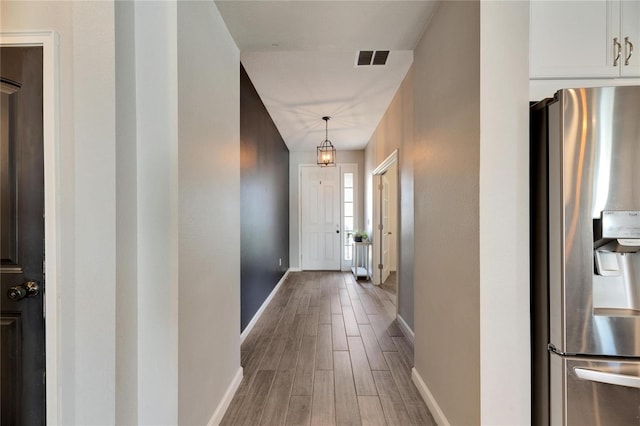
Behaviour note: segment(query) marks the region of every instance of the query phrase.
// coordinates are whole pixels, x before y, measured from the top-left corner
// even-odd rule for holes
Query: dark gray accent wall
[[[289,267],[289,151],[245,70],[241,65],[240,74],[240,126],[241,148],[241,329],[243,331]]]

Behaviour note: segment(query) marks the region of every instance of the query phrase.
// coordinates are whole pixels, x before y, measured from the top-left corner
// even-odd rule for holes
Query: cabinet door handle
[[[618,63],[620,59],[621,53],[621,45],[616,36],[613,40],[614,48],[614,57],[613,66],[618,66]]]
[[[625,52],[626,54],[625,61],[624,65],[627,66],[629,65],[629,61],[632,55],[633,51],[633,43],[629,41],[629,37],[625,37],[624,42],[625,40]]]

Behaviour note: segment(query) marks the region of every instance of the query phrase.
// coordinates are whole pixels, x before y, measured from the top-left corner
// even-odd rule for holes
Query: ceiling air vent
[[[389,51],[376,51],[373,60],[372,65],[385,65],[388,57],[389,55]]]
[[[371,61],[373,57],[374,51],[359,51],[358,54],[357,61],[357,65],[360,66],[366,66],[371,65]]]
[[[360,66],[382,65],[386,65],[387,59],[389,55],[389,50],[372,51],[368,51],[359,51],[356,58],[356,66],[362,67]]]

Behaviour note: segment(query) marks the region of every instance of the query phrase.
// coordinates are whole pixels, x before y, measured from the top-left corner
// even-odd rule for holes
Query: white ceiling
[[[241,60],[260,96],[290,150],[295,151],[314,150],[324,138],[324,115],[333,117],[329,124],[329,138],[338,150],[364,148],[387,108],[412,62],[414,49],[425,29],[437,3],[431,0],[405,1],[396,0],[388,1],[261,1],[228,0],[216,2],[228,28],[241,51]],[[391,50],[386,66],[354,67],[358,50]]]

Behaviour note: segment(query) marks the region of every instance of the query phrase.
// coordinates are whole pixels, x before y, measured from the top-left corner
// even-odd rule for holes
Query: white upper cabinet
[[[635,77],[640,76],[640,0],[627,1],[620,1],[621,29],[620,38],[622,46],[621,61],[621,75]]]
[[[623,76],[640,76],[640,68],[640,0],[606,0],[560,1],[532,0],[530,18],[530,77],[535,79],[558,78],[607,78]],[[636,50],[632,53],[632,44]]]

